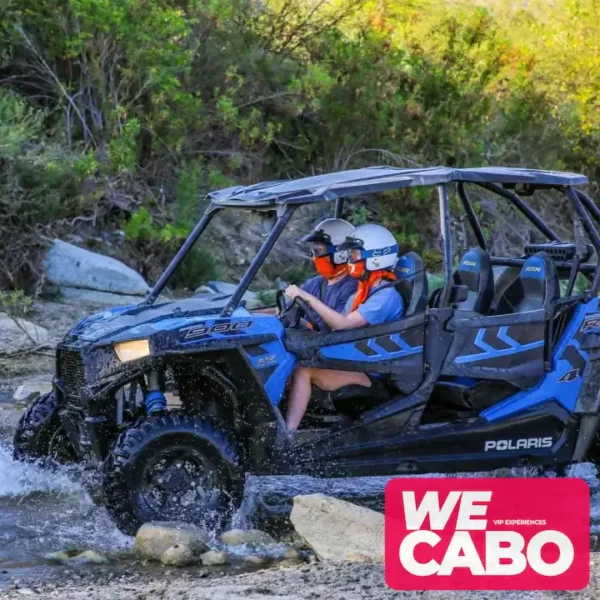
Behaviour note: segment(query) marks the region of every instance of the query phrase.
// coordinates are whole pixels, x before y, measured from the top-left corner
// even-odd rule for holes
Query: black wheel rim
[[[62,464],[74,461],[76,458],[76,454],[65,430],[61,427],[59,427],[53,433],[48,444],[48,456],[55,461]]]
[[[221,493],[219,489],[219,478],[213,463],[202,453],[187,446],[173,446],[163,450],[148,460],[142,476],[139,492],[144,504],[161,520],[181,520],[210,523],[218,512]]]

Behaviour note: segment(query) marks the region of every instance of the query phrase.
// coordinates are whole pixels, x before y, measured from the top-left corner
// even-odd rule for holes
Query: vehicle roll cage
[[[269,182],[247,187],[238,186],[217,191],[208,195],[210,203],[203,216],[156,283],[142,304],[153,305],[175,271],[216,214],[227,207],[277,214],[275,223],[222,312],[223,317],[231,316],[298,206],[325,201],[335,201],[334,216],[342,217],[345,198],[404,188],[436,185],[438,190],[440,223],[445,283],[441,294],[439,307],[449,306],[454,282],[453,250],[448,185],[456,181],[458,195],[473,234],[479,246],[487,251],[487,244],[481,225],[465,188],[465,183],[471,183],[507,200],[541,233],[552,243],[562,243],[561,239],[523,199],[516,191],[517,185],[523,185],[523,195],[530,195],[540,189],[555,189],[565,194],[596,253],[596,258],[600,257],[600,210],[586,194],[571,186],[588,184],[587,178],[578,174],[495,167],[476,169],[452,169],[441,167],[414,170],[385,167],[372,167],[284,182]],[[578,252],[572,260],[554,262],[558,270],[571,270],[569,287],[579,271],[591,279],[591,286],[584,294],[576,297],[586,301],[597,295],[600,287],[600,271],[596,264],[582,263]],[[520,267],[527,259],[491,256],[490,263],[497,266]],[[568,303],[569,297],[561,300]]]

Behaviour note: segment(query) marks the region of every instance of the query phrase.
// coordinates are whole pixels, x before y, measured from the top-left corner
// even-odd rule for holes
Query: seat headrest
[[[395,268],[395,273],[397,277],[402,283],[397,288],[405,303],[405,316],[409,316],[418,312],[422,312],[426,309],[428,297],[428,282],[423,260],[416,252],[408,252],[398,258]]]
[[[524,297],[517,307],[517,312],[523,312],[546,307],[549,303],[559,297],[559,288],[555,265],[548,255],[544,252],[539,252],[526,260],[521,269],[520,278],[523,289]]]
[[[488,253],[480,247],[470,249],[465,253],[461,259],[455,275],[455,282],[466,286],[468,290],[468,297],[456,307],[459,310],[467,310],[477,312],[481,314],[488,314],[494,294],[494,285],[493,274]]]
[[[419,272],[423,272],[424,268],[424,264],[422,259],[416,252],[408,252],[399,257],[396,263],[395,270],[396,276],[400,279],[404,279],[413,282],[418,271]]]

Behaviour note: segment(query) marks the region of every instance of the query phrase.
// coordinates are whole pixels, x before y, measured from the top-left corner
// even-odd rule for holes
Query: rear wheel
[[[29,460],[50,459],[50,461],[62,464],[77,461],[77,455],[67,435],[60,422],[54,393],[50,392],[33,402],[20,419],[14,438],[13,456],[15,460]]]
[[[233,515],[242,502],[244,479],[234,446],[225,437],[203,421],[189,416],[165,415],[140,420],[120,435],[105,464],[104,479],[104,491],[107,508],[121,531],[132,536],[143,523],[151,521],[187,521],[212,529],[220,529]]]

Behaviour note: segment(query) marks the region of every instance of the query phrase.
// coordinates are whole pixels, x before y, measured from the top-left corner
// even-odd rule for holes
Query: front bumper
[[[146,361],[138,361],[134,364],[122,365],[111,347],[79,346],[62,344],[57,347],[56,360],[56,376],[53,383],[61,422],[75,450],[82,459],[94,463],[101,463],[107,455],[113,439],[118,434],[116,390],[140,375],[147,366]]]

